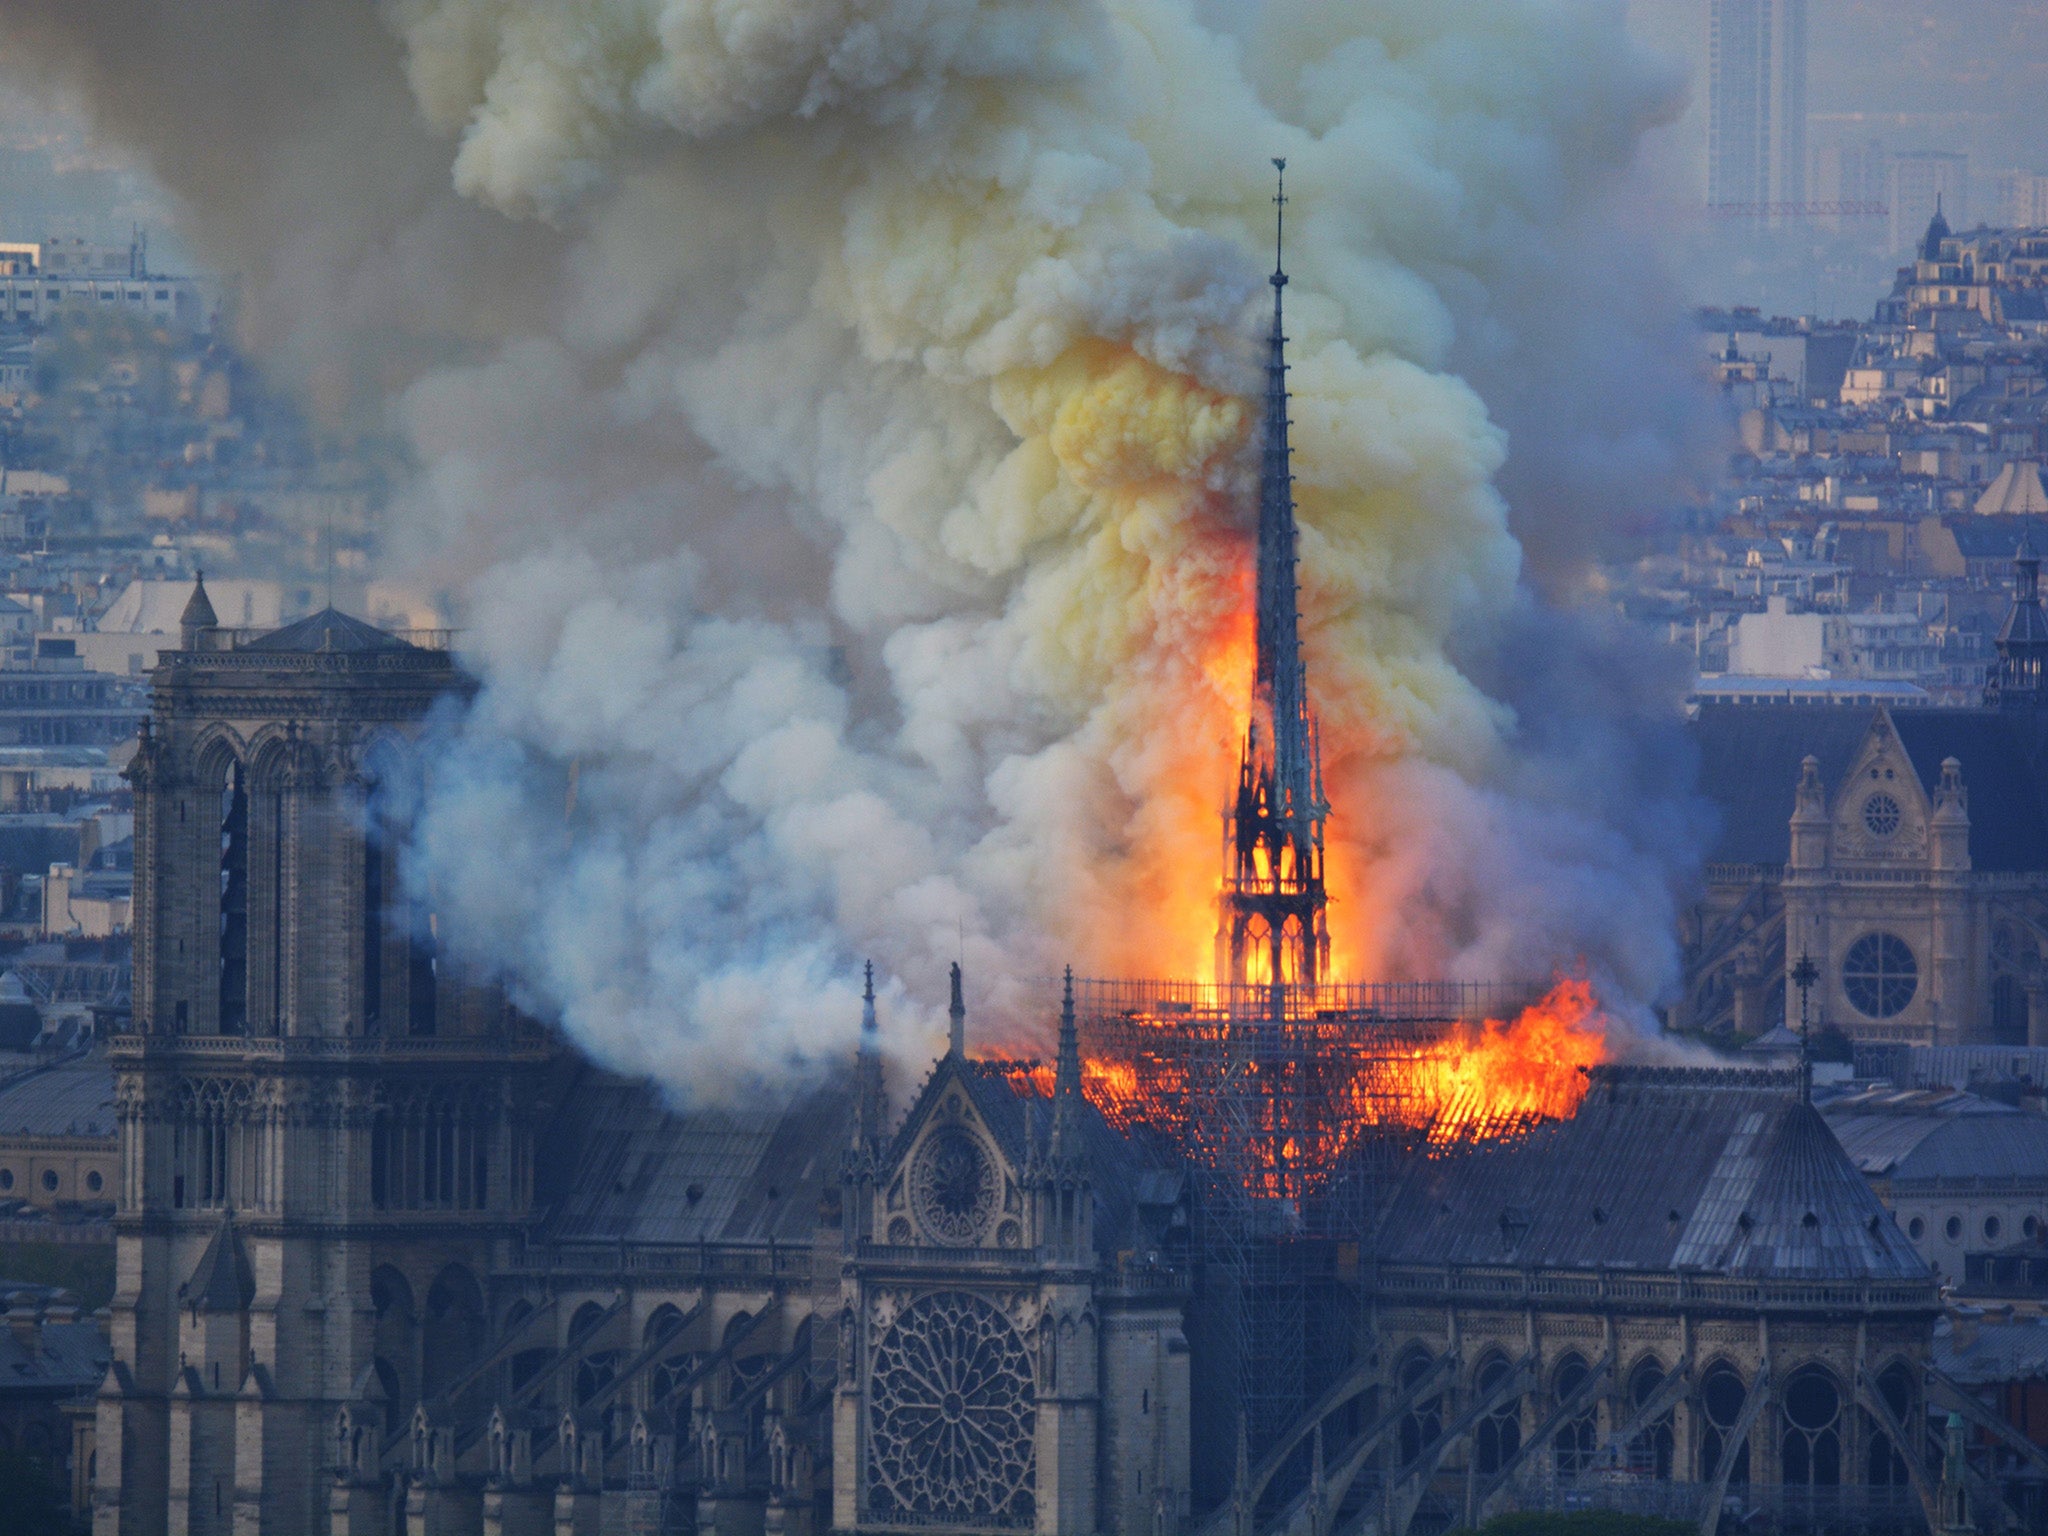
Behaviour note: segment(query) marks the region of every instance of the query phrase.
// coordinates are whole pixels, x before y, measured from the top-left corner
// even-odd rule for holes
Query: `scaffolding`
[[[1358,1285],[1380,1204],[1406,1160],[1430,1152],[1441,1105],[1429,1101],[1416,1062],[1461,1025],[1515,1016],[1543,991],[1527,985],[1438,982],[1289,986],[1208,984],[1184,981],[1077,981],[1077,1019],[1090,1099],[1124,1129],[1146,1127],[1178,1144],[1197,1186],[1195,1244],[1200,1267],[1190,1329],[1199,1334],[1195,1433],[1198,1505],[1216,1502],[1226,1494],[1240,1432],[1253,1459],[1275,1442],[1309,1402],[1347,1372],[1362,1341]],[[1474,1123],[1469,1133],[1491,1135],[1512,1127]]]

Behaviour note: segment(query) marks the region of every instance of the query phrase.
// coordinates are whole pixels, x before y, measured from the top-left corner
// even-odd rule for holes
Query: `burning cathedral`
[[[1515,1508],[1592,1504],[1799,1528],[1918,1529],[1943,1493],[1926,1428],[1956,1395],[1929,1363],[1936,1283],[1815,1115],[1799,1074],[1601,1066],[1596,1035],[1553,1028],[1554,1052],[1518,1081],[1478,1070],[1530,993],[1516,987],[1341,983],[1330,975],[1322,777],[1297,628],[1281,265],[1275,264],[1259,497],[1254,705],[1228,819],[1213,981],[1064,980],[1051,1063],[978,1058],[956,967],[948,1049],[902,1109],[885,1096],[872,983],[852,1071],[790,1104],[673,1113],[650,1087],[601,1072],[440,953],[436,923],[394,878],[418,724],[436,699],[466,688],[441,636],[388,634],[331,610],[269,634],[226,629],[196,591],[137,756],[136,1013],[114,1052],[121,1166],[112,1355],[93,1429],[96,1532],[695,1532],[723,1536],[931,1531],[1052,1536],[1407,1536]],[[1521,1025],[1574,1004],[1570,983]]]

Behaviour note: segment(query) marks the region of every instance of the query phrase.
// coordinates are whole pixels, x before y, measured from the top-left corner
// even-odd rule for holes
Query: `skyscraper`
[[[1780,216],[1807,202],[1807,0],[1710,0],[1708,192],[1709,206],[1762,219]]]

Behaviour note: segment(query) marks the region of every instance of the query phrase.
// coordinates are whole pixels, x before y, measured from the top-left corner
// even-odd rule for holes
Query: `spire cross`
[[[1798,990],[1800,999],[1801,1083],[1802,1100],[1810,1103],[1812,1095],[1812,1065],[1809,1020],[1809,996],[1811,988],[1819,980],[1819,971],[1809,952],[1802,950],[1798,961],[1791,970],[1790,979]]]

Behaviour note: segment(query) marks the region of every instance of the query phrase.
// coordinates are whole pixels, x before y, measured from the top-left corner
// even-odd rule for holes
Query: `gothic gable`
[[[974,1063],[949,1055],[932,1074],[889,1150],[878,1185],[875,1231],[888,1245],[957,1248],[1015,1248],[1022,1245],[1024,1220],[1023,1177],[1029,1142],[1026,1108],[1003,1081],[982,1073]]]
[[[1879,709],[1836,789],[1831,808],[1830,862],[1920,864],[1927,860],[1930,802],[1887,710]]]

